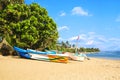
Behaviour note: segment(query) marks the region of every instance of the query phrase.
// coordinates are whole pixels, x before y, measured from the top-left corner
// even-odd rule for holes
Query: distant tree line
[[[70,44],[68,41],[64,42],[63,41],[60,43],[58,43],[57,48],[57,50],[65,52],[70,52],[75,53],[77,49],[77,52],[99,52],[100,51],[99,48],[87,48],[81,47],[76,49],[76,45],[74,44]]]

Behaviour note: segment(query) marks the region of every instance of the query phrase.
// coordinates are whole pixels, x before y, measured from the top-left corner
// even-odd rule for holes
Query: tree
[[[73,44],[72,47],[75,48],[75,44]]]
[[[84,47],[80,47],[79,51],[81,52],[85,52],[85,48]]]
[[[69,44],[69,41],[66,41],[66,45],[68,49],[69,48],[72,46]]]
[[[0,0],[0,10],[4,9],[8,6],[6,5],[13,4],[23,4],[24,2],[24,0]]]
[[[16,4],[20,4],[24,3],[24,0],[9,0],[10,2],[11,3]]]
[[[0,0],[0,10],[2,10],[6,8],[8,4],[10,4],[9,0]]]
[[[29,5],[23,4],[9,4],[0,14],[0,35],[1,35],[13,46],[15,45],[21,47],[35,48],[44,47],[42,48],[48,47],[53,48],[56,44],[58,36],[57,26],[56,24],[50,16],[48,16],[48,13],[45,8],[40,7],[38,4],[34,3],[33,3]]]

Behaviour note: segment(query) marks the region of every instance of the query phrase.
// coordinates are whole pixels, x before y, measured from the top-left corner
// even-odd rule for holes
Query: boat
[[[56,52],[54,51],[46,51],[46,52],[35,50],[31,49],[27,49],[28,54],[29,53],[40,54],[56,54]]]
[[[44,52],[44,55],[42,51],[40,52],[43,54],[37,54],[29,52],[27,51],[29,50],[22,49],[18,47],[14,47],[14,50],[18,52],[19,56],[25,58],[29,59],[40,60],[53,62],[66,63],[68,63],[68,55],[66,54],[49,54],[46,52]]]
[[[28,51],[21,48],[15,47],[14,46],[14,50],[17,51],[19,56],[25,58],[30,59],[31,56],[26,52]]]
[[[84,61],[85,57],[82,53],[81,54],[78,54],[76,53],[76,54],[73,54],[68,52],[65,52],[64,54],[61,53],[59,54],[56,53],[55,51],[46,51],[46,52],[42,52],[43,51],[33,50],[33,49],[27,49],[27,51],[30,54],[34,56],[36,56],[36,54],[39,54],[39,56],[44,57],[43,55],[40,55],[40,54],[47,54],[48,55],[48,54],[55,54],[55,55],[68,55],[69,59],[71,59],[71,60],[75,60],[75,61]],[[38,56],[38,55],[37,56]]]
[[[78,54],[66,52],[63,54],[67,54],[69,57],[69,59],[77,61],[84,61],[85,60],[85,56],[81,53],[82,54]]]

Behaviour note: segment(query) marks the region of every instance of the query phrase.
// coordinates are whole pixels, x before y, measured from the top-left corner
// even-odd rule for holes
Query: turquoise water
[[[88,54],[86,55],[89,57],[102,58],[116,60],[120,60],[120,51],[101,51],[103,52],[99,52]]]

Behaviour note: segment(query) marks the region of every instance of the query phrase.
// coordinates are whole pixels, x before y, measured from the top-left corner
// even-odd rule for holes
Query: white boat
[[[82,55],[82,53],[78,55],[75,55],[75,53],[71,53],[67,52],[65,53],[63,53],[69,55],[69,58],[76,61],[84,61],[85,60],[85,56]]]

